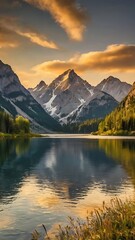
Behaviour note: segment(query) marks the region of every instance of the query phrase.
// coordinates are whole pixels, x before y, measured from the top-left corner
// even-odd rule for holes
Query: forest
[[[21,116],[16,116],[15,118],[13,117],[9,114],[3,111],[0,111],[0,132],[3,133],[14,134],[14,133],[18,134],[22,133],[21,134],[29,133],[30,131],[30,123],[28,119],[24,118]]]
[[[62,127],[63,132],[68,133],[93,133],[97,131],[98,129],[99,123],[100,123],[102,119],[89,119],[83,122],[79,122],[75,123],[64,124]]]
[[[102,132],[107,132],[111,134],[114,134],[120,132],[126,133],[127,132],[134,132],[135,130],[135,104],[130,105],[130,107],[125,107],[124,102],[122,102],[119,107],[114,110],[113,112],[106,116],[104,120],[99,124],[99,129],[98,127],[99,133],[100,134],[104,133]],[[124,106],[122,106],[123,104]]]

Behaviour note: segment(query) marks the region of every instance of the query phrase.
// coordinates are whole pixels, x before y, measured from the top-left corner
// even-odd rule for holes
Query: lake
[[[42,222],[45,225],[48,231],[56,230],[57,224],[67,224],[67,216],[78,217],[84,219],[88,212],[94,208],[102,206],[104,200],[107,204],[113,198],[117,196],[123,199],[134,196],[135,178],[135,139],[118,138],[108,139],[101,138],[89,139],[82,136],[74,138],[55,136],[48,138],[19,139],[15,140],[0,140],[0,240],[31,240],[31,233],[35,228],[43,234]]]

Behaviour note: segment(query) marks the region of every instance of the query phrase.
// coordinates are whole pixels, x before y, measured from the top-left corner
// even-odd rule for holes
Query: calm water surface
[[[41,223],[44,223],[48,231],[55,230],[55,226],[60,223],[65,224],[67,220],[67,216],[79,217],[83,219],[86,215],[88,211],[92,210],[94,207],[101,206],[103,201],[109,202],[111,198],[116,196],[124,198],[134,195],[135,177],[135,140],[117,139],[65,139],[42,138],[38,139],[26,140],[21,139],[16,141],[10,140],[0,140],[0,240],[31,240],[31,233],[35,228],[42,232]]]

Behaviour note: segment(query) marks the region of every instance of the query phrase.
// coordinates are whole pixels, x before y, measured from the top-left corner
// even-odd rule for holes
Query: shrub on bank
[[[54,238],[50,238],[47,234],[47,233],[46,229],[44,225],[43,226],[45,230],[45,235],[46,235],[44,239],[49,240],[84,240],[134,240],[135,238],[135,202],[127,200],[124,202],[120,201],[122,200],[115,199],[111,201],[111,205],[109,207],[104,204],[102,209],[95,210],[88,216],[84,222],[78,219],[79,220],[74,220],[70,217],[70,222],[68,226],[62,228],[61,226],[59,227],[58,234]],[[32,240],[36,240],[41,239],[39,234],[36,230],[32,235]]]

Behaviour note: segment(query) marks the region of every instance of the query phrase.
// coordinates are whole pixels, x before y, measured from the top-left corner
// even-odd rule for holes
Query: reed
[[[75,220],[71,218],[69,218],[69,223],[70,224],[65,227],[59,226],[59,229],[57,235],[52,238],[49,238],[47,234],[44,238],[44,239],[49,240],[47,239],[54,240],[134,240],[135,238],[135,202],[133,201],[127,200],[124,202],[117,198],[112,200],[108,207],[104,202],[102,208],[97,210],[97,209],[90,213],[87,217],[83,223],[80,219]],[[32,238],[35,240],[41,239],[39,235],[37,233],[37,238]]]

